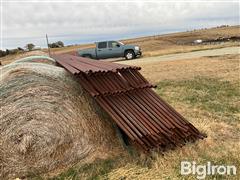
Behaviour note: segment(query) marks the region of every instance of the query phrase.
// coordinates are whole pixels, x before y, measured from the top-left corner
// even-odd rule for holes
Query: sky
[[[186,0],[154,1],[136,1],[102,0],[101,2],[92,0],[83,2],[67,0],[50,1],[44,0],[40,2],[35,0],[32,1],[28,0],[2,0],[1,7],[1,49],[23,47],[28,43],[33,43],[37,46],[46,47],[46,41],[45,37],[47,33],[51,43],[59,40],[64,42],[66,45],[75,44],[90,43],[103,40],[116,40],[151,35],[170,33],[202,28],[215,27],[221,25],[239,25],[239,1],[213,0],[195,0],[190,1]]]

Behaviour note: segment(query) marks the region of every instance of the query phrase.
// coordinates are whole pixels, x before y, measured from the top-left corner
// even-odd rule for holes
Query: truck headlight
[[[135,46],[135,50],[139,51],[141,49],[137,46]]]

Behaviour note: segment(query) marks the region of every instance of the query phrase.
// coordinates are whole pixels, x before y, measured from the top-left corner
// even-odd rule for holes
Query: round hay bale
[[[31,174],[54,173],[58,173],[76,163],[80,163],[90,162],[97,158],[104,158],[119,152],[122,147],[111,120],[109,118],[95,102],[82,88],[75,78],[62,68],[48,64],[18,61],[17,63],[12,63],[6,66],[1,67],[0,96],[1,109],[0,124],[0,179],[23,177],[27,177]]]

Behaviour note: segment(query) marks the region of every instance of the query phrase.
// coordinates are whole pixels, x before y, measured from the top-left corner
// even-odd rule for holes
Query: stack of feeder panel
[[[108,62],[100,61],[69,55],[54,55],[53,57],[57,62],[61,66],[77,77],[81,86],[85,89],[95,98],[98,103],[112,118],[131,140],[146,150],[154,148],[164,148],[184,145],[187,141],[194,141],[199,138],[204,138],[204,135],[199,132],[196,128],[168,104],[155,93],[152,89],[154,86],[149,83],[138,71],[142,68],[137,67]]]

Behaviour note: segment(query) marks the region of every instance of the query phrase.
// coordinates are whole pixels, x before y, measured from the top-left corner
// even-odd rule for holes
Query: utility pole
[[[51,56],[50,51],[49,43],[47,34],[46,33],[46,38],[48,50],[49,58]]]

